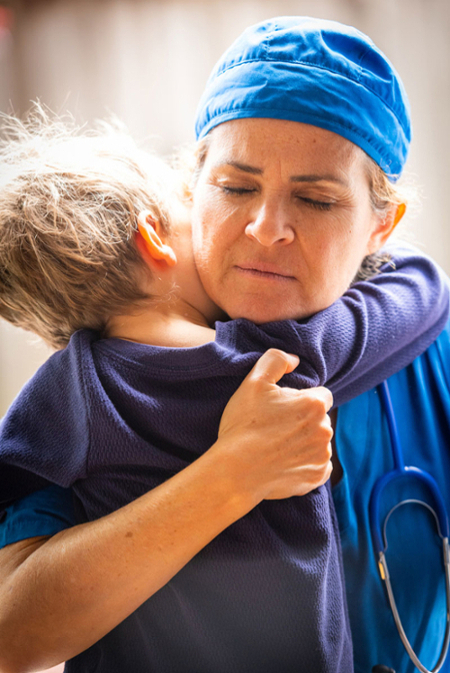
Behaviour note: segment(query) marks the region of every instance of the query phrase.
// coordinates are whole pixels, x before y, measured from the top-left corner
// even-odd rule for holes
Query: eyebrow
[[[348,182],[345,180],[335,175],[331,174],[327,174],[321,175],[312,174],[310,175],[303,175],[293,176],[290,178],[290,182],[304,182],[308,183],[325,182],[331,182],[339,184],[343,186],[348,187]]]
[[[300,182],[305,183],[332,182],[348,188],[348,182],[345,180],[333,174],[326,174],[322,175],[314,174],[307,174],[305,175],[298,175],[290,177],[290,182],[296,183]],[[230,160],[218,163],[215,167],[216,168],[223,166],[229,166],[238,170],[254,175],[261,175],[264,173],[263,169],[239,162]]]
[[[255,175],[262,175],[264,171],[262,169],[249,165],[234,161],[230,160],[228,161],[224,161],[219,163],[214,166],[214,168],[219,168],[223,166],[230,166],[238,170]]]

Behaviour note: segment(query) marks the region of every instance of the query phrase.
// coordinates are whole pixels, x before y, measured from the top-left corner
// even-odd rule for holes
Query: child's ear
[[[144,257],[149,255],[152,260],[163,261],[169,266],[174,266],[177,262],[175,253],[171,247],[163,243],[160,237],[162,233],[162,227],[159,221],[155,219],[152,213],[147,210],[139,212],[138,221],[138,231],[136,234],[136,243],[141,254],[145,253]]]

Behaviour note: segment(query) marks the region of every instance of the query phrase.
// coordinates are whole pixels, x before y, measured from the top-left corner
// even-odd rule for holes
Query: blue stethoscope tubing
[[[387,381],[384,381],[378,388],[388,425],[394,462],[394,469],[381,476],[376,482],[372,491],[369,508],[369,517],[373,542],[381,578],[385,584],[390,605],[399,634],[405,648],[411,660],[421,673],[437,673],[441,668],[446,658],[450,642],[450,564],[449,541],[449,522],[445,504],[436,481],[429,473],[416,467],[405,466],[402,449]],[[445,573],[447,610],[445,634],[441,651],[437,663],[433,669],[426,668],[420,661],[414,651],[406,635],[396,606],[385,555],[388,546],[386,532],[387,521],[394,510],[405,504],[416,504],[424,506],[433,513],[436,521],[438,533],[442,541],[443,559]],[[406,477],[420,481],[426,485],[434,503],[434,509],[424,502],[415,499],[405,500],[399,503],[390,511],[382,526],[380,514],[381,496],[386,486],[396,480]]]

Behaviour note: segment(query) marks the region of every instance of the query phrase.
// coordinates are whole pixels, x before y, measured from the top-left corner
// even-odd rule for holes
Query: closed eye
[[[252,188],[232,187],[224,185],[221,185],[221,190],[227,194],[236,195],[242,195],[251,193],[255,191],[256,190]]]
[[[299,195],[298,199],[307,205],[317,209],[320,210],[330,210],[333,205],[333,202],[326,202],[313,199],[305,197],[300,197]]]

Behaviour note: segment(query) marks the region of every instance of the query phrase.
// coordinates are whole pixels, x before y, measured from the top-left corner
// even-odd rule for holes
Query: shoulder
[[[66,388],[73,380],[73,376],[77,374],[81,369],[83,360],[91,350],[93,342],[98,339],[97,333],[87,330],[79,330],[73,334],[68,345],[65,348],[55,352],[44,362],[24,386],[18,396],[26,396],[51,380],[53,388],[58,385],[59,380]]]
[[[415,406],[425,399],[438,396],[450,395],[450,320],[447,320],[446,324],[437,337],[426,350],[411,362],[389,378],[389,385],[400,394],[403,394],[411,406]],[[361,402],[358,397],[347,404],[356,408]],[[364,394],[374,402],[373,391]]]
[[[2,467],[0,485],[9,495],[4,501],[13,500],[25,492],[35,490],[36,485],[42,488],[44,480],[67,485],[84,474],[86,459],[90,438],[89,407],[87,403],[84,368],[90,360],[89,352],[92,335],[83,331],[75,334],[66,348],[53,354],[22,389],[14,401],[0,425],[0,460]]]

